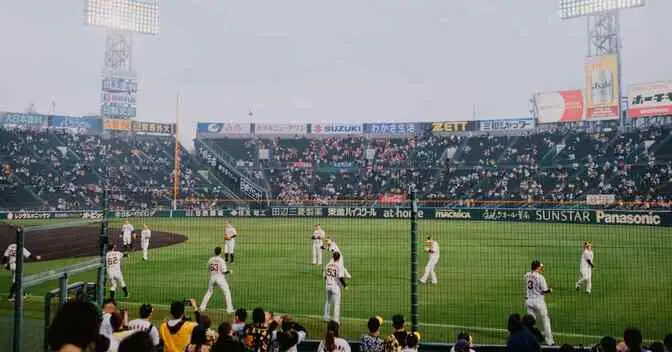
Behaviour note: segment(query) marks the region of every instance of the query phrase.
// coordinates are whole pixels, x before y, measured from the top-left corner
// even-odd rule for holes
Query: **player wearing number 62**
[[[552,289],[548,287],[546,280],[542,274],[544,267],[542,263],[536,260],[531,263],[531,271],[526,274],[524,278],[526,285],[526,305],[528,314],[532,315],[536,319],[542,323],[544,331],[545,343],[548,345],[554,345],[550,321],[544,297],[547,294],[552,292]]]
[[[221,256],[222,250],[221,246],[214,249],[214,256],[208,260],[208,270],[210,277],[208,285],[208,289],[203,299],[200,307],[200,311],[204,312],[213,293],[214,285],[219,286],[224,295],[227,313],[232,313],[236,311],[233,307],[230,289],[224,275],[231,273],[227,268],[225,261]]]

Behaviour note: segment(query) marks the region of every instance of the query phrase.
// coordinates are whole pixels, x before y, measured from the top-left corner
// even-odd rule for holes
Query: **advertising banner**
[[[538,120],[538,123],[547,123],[570,122],[579,121],[583,119],[584,115],[584,99],[582,90],[569,90],[535,94],[535,102]]]
[[[374,135],[378,134],[383,135],[404,135],[415,134],[420,132],[423,130],[415,123],[401,122],[403,123],[365,123],[363,126],[365,134],[370,134]]]
[[[307,133],[307,124],[296,124],[288,123],[282,124],[256,123],[254,123],[254,130],[255,134],[284,134],[299,135],[303,135]]]
[[[447,133],[458,132],[471,131],[475,130],[476,123],[472,121],[445,121],[441,122],[431,122],[431,132],[436,133]]]
[[[57,128],[61,128],[82,129],[91,131],[96,132],[102,132],[102,120],[97,117],[79,117],[65,116],[49,115],[49,127]]]
[[[512,130],[520,130],[533,129],[535,126],[535,119],[530,117],[528,118],[507,119],[493,120],[483,120],[479,121],[480,129],[482,131]]]
[[[586,109],[586,120],[595,120],[618,119],[619,101],[618,72],[618,63],[616,55],[611,54],[597,57],[591,57],[586,59],[585,68],[585,80],[586,87],[585,91]]]
[[[488,208],[443,208],[419,207],[417,215],[422,219],[452,220],[503,221],[549,223],[609,225],[658,226],[672,226],[672,211],[637,211],[615,210],[573,209]],[[340,206],[274,206],[258,209],[243,207],[206,210],[177,210],[173,211],[150,209],[143,210],[111,211],[110,216],[116,218],[141,217],[327,217],[354,218],[409,219],[411,215],[411,207]],[[101,218],[103,213],[98,210],[82,210],[78,211],[34,211],[0,212],[0,219],[16,220],[23,219],[84,218]]]
[[[170,135],[174,134],[175,128],[175,124],[163,123],[150,122],[132,121],[131,126],[131,131],[138,133],[166,134]]]
[[[613,204],[616,202],[616,198],[614,194],[590,194],[586,195],[586,204],[589,205],[593,205],[604,206]]]
[[[363,125],[360,123],[326,123],[328,124],[320,123],[312,124],[311,129],[311,134],[361,134],[363,131]]]
[[[405,194],[393,194],[385,193],[387,194],[380,195],[378,201],[379,204],[388,205],[403,204],[407,204],[408,200]]]
[[[199,122],[197,125],[197,133],[201,133],[220,134],[224,135],[229,134],[251,134],[251,124],[247,123],[219,123]]]
[[[663,116],[672,115],[672,80],[671,81],[663,82],[631,85],[628,97],[629,104],[628,117],[633,118]]]
[[[120,119],[112,119],[106,118],[103,122],[103,126],[104,130],[130,131],[131,129],[131,122],[130,120]]]
[[[101,93],[100,102],[101,116],[106,117],[113,118],[130,119],[136,117],[136,108],[137,80],[134,73],[129,72],[124,75],[109,72],[105,73],[101,83]]]
[[[35,127],[47,127],[48,119],[46,115],[26,113],[16,113],[6,112],[4,113],[0,113],[0,121],[3,125]]]

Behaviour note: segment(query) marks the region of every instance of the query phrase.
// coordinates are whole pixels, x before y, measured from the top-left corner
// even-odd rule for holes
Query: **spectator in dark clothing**
[[[510,333],[507,342],[507,351],[512,352],[537,352],[541,351],[539,343],[533,334],[528,329],[523,326],[521,318],[519,314],[513,314],[509,316],[508,325],[508,329]]]
[[[219,325],[218,330],[219,338],[215,343],[213,347],[213,352],[244,352],[245,348],[242,342],[238,341],[233,338],[233,333],[232,326],[229,322],[225,322]]]
[[[103,352],[108,350],[109,346],[109,340],[105,337],[100,335],[99,331],[102,318],[97,309],[94,305],[88,302],[72,301],[65,304],[60,308],[51,325],[48,332],[48,341],[49,345],[53,351],[90,351]]]
[[[360,346],[360,352],[382,352],[384,349],[383,339],[379,337],[380,327],[382,322],[382,318],[378,317],[371,317],[367,323],[369,332],[368,334],[361,337]]]
[[[667,334],[669,335],[666,335],[663,341],[665,348],[666,346],[667,352],[672,352],[672,334]]]
[[[123,339],[118,348],[118,352],[151,352],[153,348],[153,341],[149,334],[145,331],[138,331]]]
[[[405,328],[405,321],[403,315],[394,315],[392,318],[393,332],[392,334],[396,339],[399,345],[403,349],[406,345],[406,339],[409,334],[408,333]]]
[[[563,344],[559,349],[558,351],[561,352],[574,352],[575,350],[573,346],[569,344]]]
[[[642,344],[643,338],[640,330],[636,328],[629,328],[624,331],[624,341],[627,347],[629,352],[638,352],[642,351]]]
[[[544,337],[540,330],[535,327],[536,321],[535,317],[529,314],[526,314],[522,319],[522,323],[524,327],[528,329],[535,337],[540,343],[544,341]]]
[[[261,308],[255,308],[252,313],[253,322],[245,326],[243,333],[243,337],[242,341],[246,348],[254,352],[265,352],[269,351],[271,334],[267,325],[266,324],[266,316],[264,310]]]
[[[653,352],[665,352],[665,347],[663,343],[659,341],[655,341],[657,342],[653,342],[649,347],[650,351]]]
[[[606,336],[601,339],[600,343],[596,346],[600,352],[616,352],[617,350],[617,342],[614,338],[609,336]]]

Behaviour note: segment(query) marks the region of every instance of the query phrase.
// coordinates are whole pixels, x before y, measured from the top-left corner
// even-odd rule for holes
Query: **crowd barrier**
[[[672,226],[672,211],[649,211],[594,209],[562,209],[502,208],[487,207],[479,208],[449,208],[419,207],[417,216],[419,220],[425,219],[471,221],[499,221],[545,223],[560,223],[610,225],[656,226]],[[411,207],[396,207],[392,208],[363,206],[271,206],[262,208],[229,208],[206,210],[136,210],[110,211],[109,218],[148,217],[256,217],[303,218],[359,218],[382,219],[407,219],[411,217]],[[102,217],[102,212],[94,210],[83,210],[81,211],[28,211],[0,212],[0,220],[77,218],[92,219]]]

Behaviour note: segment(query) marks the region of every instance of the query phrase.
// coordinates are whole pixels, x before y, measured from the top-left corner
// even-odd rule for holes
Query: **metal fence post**
[[[65,273],[59,279],[59,306],[63,306],[67,301],[68,293],[68,275],[69,274]]]
[[[48,338],[49,328],[51,324],[51,300],[53,296],[51,292],[47,292],[45,295],[44,304],[44,322],[45,320],[44,329],[44,352],[49,352],[50,348],[49,347],[49,343]]]
[[[102,201],[102,219],[100,233],[100,259],[102,264],[98,270],[96,302],[99,307],[101,307],[105,296],[105,277],[106,273],[105,268],[105,259],[108,248],[108,243],[109,239],[108,232],[108,210],[107,212],[108,204],[107,191],[103,188]]]
[[[410,189],[411,211],[411,327],[414,332],[418,330],[418,287],[417,268],[418,264],[417,251],[417,215],[418,209],[415,189]]]
[[[23,318],[23,270],[24,258],[23,254],[24,248],[24,231],[23,227],[19,226],[16,233],[16,268],[14,277],[15,289],[14,320],[13,343],[12,350],[15,352],[20,352],[22,346],[23,328],[22,324]]]

